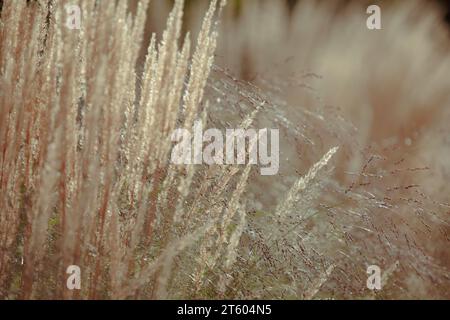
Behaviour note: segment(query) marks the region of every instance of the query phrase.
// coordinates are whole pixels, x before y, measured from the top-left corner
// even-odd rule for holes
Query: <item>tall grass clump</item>
[[[189,33],[181,39],[183,1],[176,0],[160,42],[152,34],[142,72],[137,72],[136,66],[141,48],[148,1],[139,1],[135,14],[129,12],[126,1],[70,1],[71,5],[78,4],[83,14],[81,31],[65,28],[65,6],[69,1],[4,1],[1,15],[1,116],[0,121],[1,207],[0,296],[4,298],[115,298],[138,297],[163,298],[170,294],[172,273],[177,268],[173,259],[200,238],[220,233],[222,241],[198,246],[202,256],[188,266],[182,266],[183,273],[196,275],[196,290],[201,290],[204,259],[217,260],[216,253],[226,249],[228,224],[217,220],[225,208],[204,206],[194,201],[191,205],[186,204],[195,173],[195,167],[183,168],[170,166],[171,132],[178,126],[191,128],[193,121],[207,111],[203,101],[204,89],[213,60],[217,36],[215,13],[223,7],[224,2],[211,1],[198,36],[197,44],[192,50]],[[222,193],[232,175],[239,175],[238,168],[219,169],[221,183],[209,197],[210,202],[224,203],[226,196]],[[70,265],[79,265],[83,275],[82,289],[73,293],[66,288],[66,268]],[[249,171],[245,169],[239,186],[232,194],[232,206],[227,209],[231,219],[240,208],[239,197]],[[210,170],[209,174],[214,179],[216,172]]]
[[[448,243],[448,198],[422,186],[423,178],[431,170],[424,159],[410,158],[397,145],[369,144],[369,137],[346,119],[349,114],[327,104],[307,82],[321,77],[313,72],[302,73],[294,92],[303,98],[295,101],[283,93],[284,81],[291,83],[291,74],[252,78],[242,71],[245,81],[230,74],[225,67],[214,65],[216,47],[225,52],[219,30],[233,30],[226,1],[210,0],[197,4],[175,0],[163,28],[151,7],[167,8],[167,1],[4,0],[1,7],[0,44],[0,299],[127,299],[214,298],[236,299],[397,298],[448,297],[450,274],[443,253],[429,244],[436,238],[441,249]],[[272,177],[259,176],[253,165],[175,165],[170,162],[173,130],[180,128],[191,130],[196,119],[216,128],[276,128],[280,130],[280,174]],[[374,293],[366,288],[367,265],[378,264],[383,270],[383,291]],[[82,14],[81,30],[67,29],[65,4],[80,6]],[[74,265],[81,268],[81,290],[68,290],[66,268]],[[248,61],[258,61],[276,47],[265,45],[257,53],[250,48]],[[230,47],[231,58],[240,57],[245,37],[241,35]],[[326,99],[333,97],[331,84],[324,89]],[[192,23],[192,33],[183,28],[183,19]],[[338,69],[329,68],[334,80],[339,83]],[[242,1],[230,1],[233,7],[246,8]],[[439,86],[437,102],[447,101]],[[298,21],[305,21],[304,11],[297,11]],[[255,21],[243,15],[242,25]],[[307,40],[302,47],[313,49]],[[359,90],[361,101],[367,91]],[[149,34],[150,29],[164,30]],[[432,86],[425,91],[432,96]],[[195,32],[197,41],[190,41]]]

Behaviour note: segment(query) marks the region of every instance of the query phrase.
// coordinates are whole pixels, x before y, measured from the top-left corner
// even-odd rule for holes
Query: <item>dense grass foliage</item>
[[[434,49],[429,35],[433,28],[433,10],[424,12],[425,19],[413,28],[407,27],[417,12],[414,6],[394,7],[386,15],[385,31],[375,36],[358,27],[362,17],[357,6],[346,7],[340,18],[333,16],[333,6],[303,1],[290,12],[273,1],[240,1],[238,14],[235,3],[214,0],[192,3],[185,9],[183,0],[175,0],[163,29],[159,21],[169,2],[69,0],[5,0],[0,14],[0,299],[110,299],[225,298],[229,299],[422,298],[449,298],[450,277],[448,252],[450,203],[447,184],[450,171],[449,111],[449,64],[443,46]],[[214,128],[275,128],[280,130],[280,174],[263,178],[252,165],[173,165],[170,161],[173,129],[190,128],[197,119]],[[78,4],[83,14],[81,30],[65,28],[65,4]],[[367,266],[376,264],[382,269],[382,291],[367,290]],[[72,264],[81,267],[81,290],[68,290],[66,268]],[[164,32],[149,33],[156,25]],[[354,39],[348,51],[348,36]]]

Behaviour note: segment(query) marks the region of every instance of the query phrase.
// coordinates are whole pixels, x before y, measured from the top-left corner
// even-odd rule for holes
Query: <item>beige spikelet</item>
[[[309,183],[315,178],[317,174],[329,161],[337,151],[338,151],[339,147],[333,147],[315,164],[310,168],[306,175],[302,177],[292,186],[283,202],[280,203],[275,212],[277,216],[282,216],[288,213],[292,208],[294,204],[298,198],[298,194],[307,188]]]

